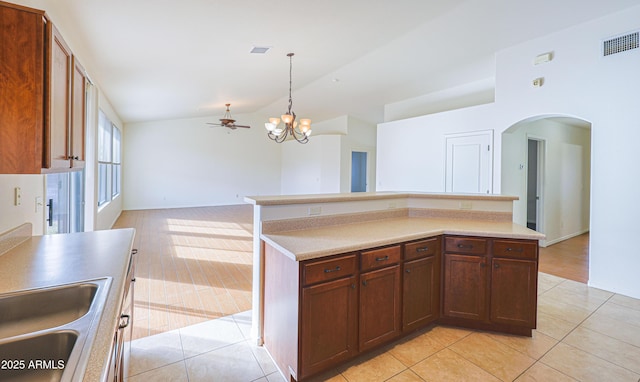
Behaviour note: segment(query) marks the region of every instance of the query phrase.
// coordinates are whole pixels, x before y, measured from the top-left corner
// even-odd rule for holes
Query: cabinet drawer
[[[439,238],[438,237],[405,244],[404,251],[404,260],[411,260],[423,257],[431,256],[435,255],[438,251],[439,247]]]
[[[350,275],[356,272],[357,268],[356,254],[353,254],[325,260],[319,260],[303,264],[302,277],[302,284],[305,285],[313,284],[318,282],[327,281]]]
[[[511,240],[494,240],[494,257],[504,257],[522,259],[531,259],[535,260],[537,257],[537,246],[536,242]]]
[[[467,254],[474,254],[481,255],[486,254],[487,240],[478,238],[456,237],[445,237],[445,252],[451,252]]]
[[[400,244],[395,246],[363,252],[361,254],[361,270],[364,271],[398,263],[401,257],[401,248]]]

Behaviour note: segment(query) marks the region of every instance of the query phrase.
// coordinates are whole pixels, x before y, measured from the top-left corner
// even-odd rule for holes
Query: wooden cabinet
[[[0,2],[0,173],[27,174],[40,173],[42,167],[44,134],[43,136],[45,80],[45,56],[46,20],[43,12],[11,4]]]
[[[537,289],[537,266],[538,248],[535,243],[523,241],[495,240],[491,271],[492,286],[491,291],[491,322],[521,326],[532,328],[536,327]]]
[[[536,324],[538,246],[535,241],[486,239],[461,237],[446,237],[445,244],[443,275],[443,316],[451,323],[460,324],[483,329],[497,330],[510,333],[529,335]]]
[[[439,318],[440,288],[440,237],[409,243],[404,245],[403,282],[402,293],[402,331],[410,331],[423,327]]]
[[[444,281],[443,316],[461,318],[482,321],[486,319],[486,306],[488,286],[487,259],[483,256],[464,255],[452,253],[446,253],[444,256],[444,264],[443,277]]]
[[[72,93],[70,131],[70,150],[69,155],[71,158],[71,167],[75,169],[84,168],[85,164],[85,158],[86,118],[86,88],[87,80],[85,70],[74,55],[73,64],[73,72],[71,80],[71,85]]]
[[[0,1],[0,27],[2,31],[0,48],[2,83],[0,90],[0,148],[0,173],[25,174],[62,171],[84,167],[85,112],[84,71],[75,58],[59,32],[42,11]]]
[[[298,262],[269,245],[265,245],[263,338],[265,346],[281,371],[292,380],[304,380],[420,328],[435,323],[440,323],[530,336],[536,320],[537,270],[538,247],[536,241],[454,236],[445,235],[357,252]]]
[[[301,300],[300,353],[300,369],[298,375],[302,377],[313,374],[354,356],[357,352],[357,314],[358,300],[356,275],[357,269],[356,254],[352,254],[340,257],[302,264],[302,281],[304,286],[302,290]]]
[[[391,340],[399,336],[401,329],[401,297],[400,268],[401,248],[400,245],[361,253],[361,255],[360,295],[359,312],[359,350],[364,351]]]

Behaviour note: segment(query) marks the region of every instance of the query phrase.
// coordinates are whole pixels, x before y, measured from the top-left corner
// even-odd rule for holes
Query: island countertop
[[[545,235],[512,222],[460,219],[407,217],[386,219],[322,227],[318,228],[281,232],[261,235],[262,240],[296,261],[301,261],[348,252],[425,238],[442,234],[540,240],[544,239]]]
[[[91,329],[97,331],[91,347],[88,364],[83,378],[85,382],[101,382],[110,354],[114,332],[120,316],[120,308],[135,230],[131,229],[119,229],[90,232],[39,236],[31,237],[16,247],[0,255],[0,293],[11,292],[26,289],[45,287],[107,277],[112,278],[104,308],[97,324]]]

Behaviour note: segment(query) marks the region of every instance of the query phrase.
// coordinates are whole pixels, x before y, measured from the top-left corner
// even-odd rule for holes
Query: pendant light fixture
[[[311,132],[311,119],[300,119],[299,124],[296,120],[296,114],[292,110],[292,98],[291,94],[292,82],[292,58],[295,53],[288,53],[287,55],[290,61],[289,86],[289,100],[287,112],[279,118],[269,118],[269,122],[264,123],[268,133],[268,137],[278,143],[281,143],[286,140],[289,135],[299,142],[302,143],[307,143]],[[280,124],[281,120],[283,124],[282,128]]]

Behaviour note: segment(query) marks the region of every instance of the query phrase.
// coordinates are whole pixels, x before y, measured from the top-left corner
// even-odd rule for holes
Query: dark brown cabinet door
[[[72,54],[56,27],[50,24],[51,29],[49,46],[50,52],[50,63],[48,71],[49,76],[48,109],[49,123],[45,135],[45,168],[71,168],[69,140],[69,131],[71,106],[70,108],[71,96]]]
[[[300,355],[301,365],[298,377],[303,378],[337,364],[357,354],[357,278],[353,276],[303,288],[302,292],[300,341],[301,345]]]
[[[535,327],[537,296],[537,267],[535,261],[496,258],[492,261],[491,322],[531,327]]]
[[[435,256],[425,258],[405,263],[403,267],[403,298],[402,327],[403,331],[408,331],[416,329],[426,325],[438,318],[440,289],[440,270]]]
[[[42,13],[9,4],[1,4],[0,10],[0,174],[32,174],[41,172],[43,157],[44,97],[45,51],[45,31],[46,23]]]
[[[360,279],[359,346],[359,350],[363,351],[394,338],[400,334],[401,326],[400,316],[401,302],[400,266],[396,265],[361,274]]]
[[[444,291],[443,312],[444,316],[468,319],[482,321],[487,318],[487,308],[486,308],[488,285],[488,277],[489,277],[486,257],[482,256],[451,254],[445,254],[444,257],[443,287]]]

